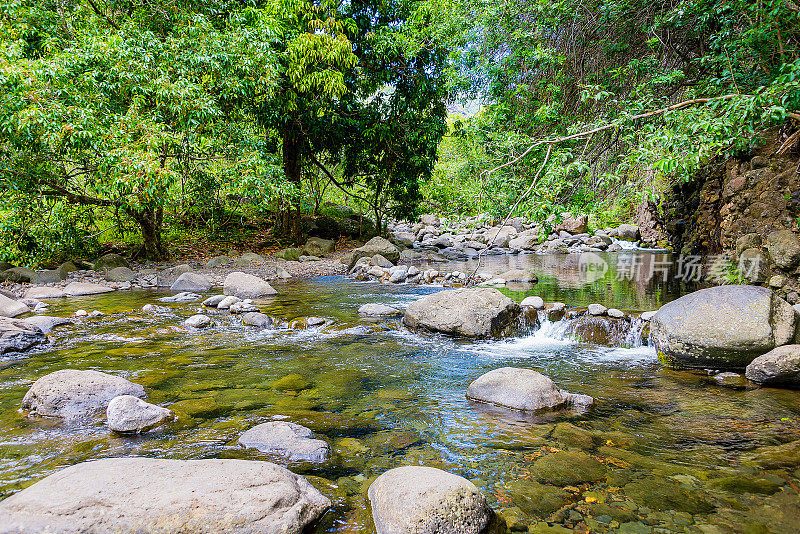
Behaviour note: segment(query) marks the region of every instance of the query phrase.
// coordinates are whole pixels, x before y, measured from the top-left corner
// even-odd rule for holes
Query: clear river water
[[[369,482],[389,468],[410,464],[431,465],[462,475],[480,487],[511,530],[537,532],[800,532],[800,460],[784,447],[800,439],[800,392],[776,389],[737,389],[719,386],[707,373],[674,371],[659,364],[655,351],[635,335],[617,346],[584,342],[569,333],[568,321],[550,322],[544,316],[540,327],[502,340],[462,340],[406,330],[398,319],[370,323],[359,318],[357,308],[364,303],[379,302],[400,307],[441,288],[354,282],[341,276],[277,285],[280,295],[261,304],[261,311],[282,321],[278,329],[259,331],[242,325],[238,317],[206,310],[217,326],[191,331],[180,324],[201,307],[198,303],[160,304],[156,299],[168,293],[149,291],[120,292],[52,303],[49,315],[69,316],[78,309],[101,310],[106,316],[55,329],[50,347],[27,355],[0,360],[0,500],[65,466],[97,458],[135,456],[184,459],[229,458],[282,461],[236,446],[236,438],[251,426],[279,417],[308,426],[331,444],[336,458],[325,465],[287,465],[307,477],[335,503],[315,528],[315,532],[373,533],[366,493]],[[111,434],[102,419],[75,424],[28,418],[18,411],[23,395],[38,377],[63,368],[94,369],[125,377],[148,388],[149,401],[170,407],[178,414],[177,422],[135,438]],[[633,312],[652,310],[694,288],[673,277],[620,276],[619,255],[607,255],[609,270],[596,280],[587,280],[572,256],[531,255],[487,257],[480,269],[498,273],[515,267],[536,271],[539,283],[502,290],[517,301],[531,294],[577,306],[595,302]],[[565,413],[531,418],[470,404],[464,393],[471,380],[502,365],[536,369],[570,392],[594,396],[596,405],[584,414]],[[547,466],[536,461],[562,451],[572,452],[575,464]],[[672,263],[672,256],[628,252],[640,256],[645,265]],[[584,468],[600,472],[587,481],[569,477]],[[326,325],[306,328],[304,317],[325,317]],[[436,268],[466,271],[475,266],[454,262]],[[158,313],[141,312],[150,302],[164,306]]]

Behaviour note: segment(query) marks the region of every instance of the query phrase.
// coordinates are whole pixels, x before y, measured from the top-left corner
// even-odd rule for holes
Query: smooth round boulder
[[[793,342],[798,322],[798,314],[789,304],[767,288],[743,285],[725,285],[696,291],[666,304],[660,308],[651,321],[650,337],[662,361],[676,368],[713,368],[723,370],[743,369],[755,358],[779,346]]]
[[[536,309],[540,309],[544,307],[544,302],[542,298],[538,296],[530,296],[523,299],[519,306],[526,307],[532,307]]]
[[[492,404],[521,411],[534,411],[559,408],[569,406],[587,406],[593,404],[593,399],[587,395],[573,394],[558,388],[551,379],[533,370],[509,367],[503,367],[486,373],[478,378],[469,385],[466,395],[470,400]]]
[[[272,421],[255,426],[242,434],[238,440],[238,444],[245,448],[253,448],[265,453],[282,457],[291,462],[326,462],[330,456],[330,447],[324,440],[314,439],[312,430],[300,425],[285,421]]]
[[[106,410],[107,423],[111,431],[122,433],[141,433],[155,428],[174,418],[171,410],[152,404],[132,395],[122,395],[114,398],[110,401]]]
[[[484,496],[474,484],[462,477],[432,467],[416,466],[406,466],[389,470],[378,477],[369,487],[368,495],[377,534],[480,534],[492,521],[493,513]]]
[[[444,290],[427,296],[414,302],[407,307],[404,314],[404,324],[409,327],[469,337],[483,337],[500,336],[506,328],[513,324],[521,312],[520,306],[495,288],[476,287],[465,289]]]
[[[113,458],[81,463],[56,472],[22,491],[0,502],[0,529],[4,532],[57,532],[61,534],[74,534],[90,532],[147,532],[163,534],[199,533],[264,534],[299,534],[332,504],[304,478],[270,462],[227,459],[179,460],[141,458]]]
[[[758,384],[768,386],[784,386],[794,388],[800,388],[800,345],[793,344],[777,347],[769,352],[754,359],[746,368],[746,378]]]
[[[180,276],[191,271],[191,267],[187,264],[176,265],[158,272],[156,278],[156,285],[159,287],[171,287]]]
[[[334,241],[316,237],[310,237],[304,246],[302,252],[303,255],[320,257],[326,254],[334,252],[335,247],[335,243]]]
[[[189,327],[198,329],[208,327],[213,325],[213,321],[207,315],[201,314],[193,315],[184,321],[184,325]]]
[[[233,272],[226,277],[223,284],[223,293],[226,295],[235,296],[241,298],[260,298],[262,297],[276,295],[277,291],[267,282],[259,277],[241,272]]]
[[[767,250],[774,263],[780,268],[788,270],[797,266],[800,261],[800,239],[792,230],[784,229],[782,230],[776,230],[768,234],[764,242],[764,246]]]
[[[269,316],[265,314],[258,312],[249,312],[242,315],[242,323],[249,326],[253,326],[259,328],[267,328],[273,326],[273,319]]]
[[[180,275],[170,287],[170,291],[199,292],[208,291],[213,285],[211,277],[197,273],[188,272]]]
[[[358,310],[359,315],[367,317],[391,317],[403,315],[402,311],[387,305],[376,303],[369,303],[361,306]]]
[[[146,394],[143,386],[131,382],[123,378],[93,370],[83,370],[65,369],[50,373],[38,379],[27,392],[22,401],[22,408],[29,411],[31,415],[69,419],[104,412],[113,398],[122,395],[130,395],[140,398],[145,398]]]
[[[606,314],[608,310],[605,306],[597,303],[593,303],[588,306],[588,313],[593,316],[601,316]]]

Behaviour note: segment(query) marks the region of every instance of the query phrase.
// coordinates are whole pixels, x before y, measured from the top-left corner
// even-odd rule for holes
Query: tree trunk
[[[129,213],[139,225],[141,229],[143,240],[143,244],[140,255],[146,258],[157,260],[165,259],[168,255],[162,241],[163,207],[146,209]]]
[[[301,189],[302,155],[302,137],[290,126],[285,126],[283,134],[283,144],[282,148],[283,162],[283,169],[287,179]],[[300,240],[300,213],[296,206],[288,202],[284,207],[284,211],[282,215],[282,232],[296,241]]]

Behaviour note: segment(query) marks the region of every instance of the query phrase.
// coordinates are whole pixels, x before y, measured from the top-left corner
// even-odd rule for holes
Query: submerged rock
[[[793,342],[798,321],[798,314],[789,304],[767,288],[741,285],[727,285],[700,290],[684,296],[661,307],[651,322],[651,337],[660,358],[675,367],[700,368],[711,367],[719,369],[740,369],[746,367],[753,359],[779,346]]]
[[[175,460],[140,458],[114,458],[81,463],[62,470],[0,502],[0,524],[5,532],[57,532],[63,534],[94,532],[156,532],[160,534],[199,533],[266,534],[299,534],[332,504],[304,478],[272,463],[259,461],[208,459],[204,460]]]
[[[4,317],[0,317],[0,354],[19,353],[27,351],[37,346],[43,345],[47,343],[48,339],[44,332],[38,327],[24,320],[20,320]]]
[[[708,513],[714,511],[714,506],[700,493],[686,488],[677,483],[667,479],[649,478],[632,482],[624,486],[624,492],[635,501],[656,510],[675,510],[692,514]]]
[[[746,377],[757,384],[775,386],[787,386],[800,389],[800,345],[785,345],[776,348],[765,354],[754,359],[746,368]]]
[[[581,406],[587,406],[593,404],[593,399],[587,395],[573,394],[560,389],[555,385],[551,379],[533,370],[508,367],[504,367],[484,374],[470,384],[465,395],[471,400],[493,404],[521,411],[534,411],[564,407],[576,405]]]
[[[122,395],[114,398],[110,401],[106,410],[107,423],[111,431],[123,433],[141,433],[157,427],[170,420],[174,417],[171,410],[152,404],[132,395]]]
[[[122,395],[130,395],[140,398],[147,397],[144,388],[123,378],[92,370],[63,369],[46,375],[38,379],[27,392],[22,401],[22,408],[30,411],[31,415],[50,417],[59,417],[67,419],[100,413],[106,410],[110,401],[115,397]]]
[[[368,495],[377,534],[480,534],[492,520],[493,513],[484,496],[471,482],[459,476],[431,467],[406,466],[389,470],[377,478],[369,487]]]
[[[258,298],[277,294],[277,291],[268,283],[259,277],[241,272],[233,272],[226,277],[223,284],[223,294],[234,296],[241,298]]]
[[[239,445],[246,448],[254,448],[262,452],[283,457],[289,461],[312,462],[326,462],[330,456],[330,447],[325,441],[313,438],[313,432],[308,428],[294,423],[283,421],[274,421],[258,425],[245,432],[238,440]]]
[[[577,451],[554,452],[535,461],[533,471],[538,481],[544,483],[559,486],[575,485],[600,480],[606,475],[606,467],[601,462],[583,452]]]
[[[495,288],[475,287],[477,288],[447,290],[432,294],[412,303],[405,309],[404,324],[412,328],[420,328],[433,331],[470,337],[483,337],[498,336],[517,319],[521,311],[520,306]]]

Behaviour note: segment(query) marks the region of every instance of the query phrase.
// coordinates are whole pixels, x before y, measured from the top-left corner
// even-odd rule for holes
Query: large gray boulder
[[[485,531],[492,519],[493,513],[484,496],[473,483],[459,476],[432,467],[416,466],[406,466],[389,470],[377,478],[367,490],[377,534],[478,534]]]
[[[113,398],[109,403],[106,412],[107,423],[111,431],[123,433],[141,433],[155,428],[172,419],[174,416],[171,410],[149,403],[135,396],[129,395],[122,395]]]
[[[172,285],[170,288],[172,291],[191,292],[201,292],[208,291],[213,285],[212,279],[208,276],[197,273],[186,272],[180,275]]]
[[[32,283],[37,284],[51,284],[59,282],[66,279],[66,273],[58,269],[51,270],[44,270],[36,271],[36,275],[31,281]]]
[[[503,367],[489,372],[479,377],[469,385],[466,395],[471,400],[487,403],[522,411],[535,411],[547,409],[554,409],[572,406],[587,406],[593,404],[593,399],[589,396],[578,394],[572,394],[557,387],[550,378],[530,369]]]
[[[406,308],[404,316],[404,324],[408,327],[470,337],[483,337],[498,336],[516,320],[521,311],[519,305],[496,289],[483,287],[447,290],[429,295],[413,303]]]
[[[64,288],[64,293],[70,296],[84,296],[101,294],[115,291],[113,288],[93,283],[72,282]]]
[[[299,534],[330,506],[330,501],[320,493],[304,478],[270,462],[226,459],[176,460],[141,458],[114,458],[81,463],[62,470],[0,502],[0,534],[45,532],[62,534],[95,533],[147,533],[170,534],[196,533],[265,534]]]
[[[104,412],[113,398],[122,395],[130,395],[140,398],[145,398],[146,394],[143,386],[131,382],[123,378],[92,370],[83,370],[65,369],[50,373],[38,379],[31,387],[23,398],[22,407],[33,415],[70,419]]]
[[[41,286],[36,286],[28,289],[24,296],[27,299],[34,299],[38,300],[67,297],[67,295],[61,288]]]
[[[379,254],[395,264],[400,259],[400,251],[395,245],[382,237],[376,236],[370,240],[363,246],[353,250],[350,259],[348,270],[352,268],[359,259],[363,257],[372,257]]]
[[[638,226],[630,224],[621,224],[617,229],[617,235],[620,239],[630,241],[637,241],[640,236],[640,232]]]
[[[34,270],[23,267],[13,267],[1,272],[3,276],[0,276],[0,280],[5,280],[18,283],[30,283],[35,279],[37,274]]]
[[[554,230],[556,232],[562,231],[562,230],[574,235],[584,233],[588,231],[588,215],[580,215],[576,217],[568,216],[563,219],[562,223],[557,226]]]
[[[790,269],[796,266],[800,263],[800,239],[795,233],[790,230],[777,230],[768,234],[765,240],[764,245],[768,251],[774,263],[779,267],[783,269]]]
[[[260,298],[262,297],[276,295],[277,291],[267,282],[259,277],[241,272],[233,272],[226,277],[223,284],[223,293],[226,295],[235,296],[241,298]]]
[[[795,388],[800,388],[800,345],[793,344],[777,347],[769,352],[754,359],[746,368],[746,377],[756,383],[769,386],[785,386]]]
[[[316,237],[310,237],[304,245],[302,252],[303,255],[320,257],[326,254],[334,252],[335,245],[334,241]]]
[[[0,354],[17,353],[21,353],[48,342],[47,336],[36,326],[28,323],[24,320],[20,320],[3,317],[0,317]]]
[[[95,270],[110,270],[119,267],[125,267],[129,268],[130,266],[126,259],[121,255],[114,253],[108,253],[97,259],[94,263]]]
[[[662,361],[676,367],[692,368],[743,369],[755,358],[777,347],[794,341],[799,315],[789,304],[767,288],[742,285],[727,285],[700,290],[684,296],[661,307],[651,321],[650,337]]]
[[[105,277],[107,281],[116,282],[128,282],[134,280],[138,275],[131,269],[127,267],[122,266],[120,267],[116,267],[107,271]]]
[[[192,268],[187,264],[176,265],[162,270],[157,273],[156,280],[156,285],[159,287],[171,287],[182,274],[190,272]]]
[[[238,440],[239,445],[246,448],[254,448],[261,452],[281,457],[294,462],[326,462],[330,457],[330,447],[325,441],[313,438],[313,433],[310,429],[294,423],[283,421],[272,421],[255,426],[242,434]]]
[[[0,316],[12,318],[22,314],[31,312],[31,309],[24,303],[10,298],[4,295],[0,294]]]

